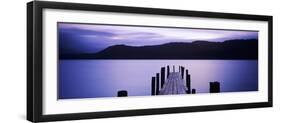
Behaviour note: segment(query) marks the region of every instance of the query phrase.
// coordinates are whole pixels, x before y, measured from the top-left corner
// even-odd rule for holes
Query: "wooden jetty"
[[[161,71],[160,73],[156,73],[156,76],[152,77],[151,82],[151,95],[165,95],[184,94],[195,94],[197,93],[195,88],[191,88],[191,76],[189,73],[188,69],[184,69],[186,68],[182,66],[179,66],[179,70],[177,71],[175,70],[175,66],[172,66],[172,71],[170,71],[170,68],[168,64],[167,69],[167,74],[165,74],[165,67],[161,67]],[[210,93],[220,93],[220,82],[214,81],[216,82],[210,82]]]
[[[185,81],[184,80],[182,77],[182,74],[179,72],[171,72],[166,80],[166,81],[163,86],[161,90],[160,88],[159,95],[164,95],[181,94],[186,94],[188,90],[188,89],[184,84]]]
[[[161,71],[159,75],[159,73],[156,73],[156,76],[152,77],[151,82],[151,95],[165,95],[184,94],[194,94],[196,93],[196,89],[195,88],[191,88],[191,77],[188,71],[189,70],[184,68],[186,67],[180,66],[178,71],[175,70],[175,66],[172,66],[172,71],[170,71],[170,68],[168,64],[167,69],[167,73],[165,67],[161,67]]]
[[[167,68],[167,72],[166,69],[166,67],[161,67],[160,73],[156,73],[156,76],[153,76],[151,80],[151,95],[167,95],[186,94],[195,94],[197,93],[195,88],[191,88],[191,76],[189,73],[188,69],[184,69],[186,68],[182,66],[179,66],[179,70],[177,71],[175,70],[175,66],[171,67],[173,68],[171,72],[170,67],[168,64]],[[221,89],[220,88],[220,82],[214,81],[216,82],[210,82],[209,86],[210,88],[209,89],[210,93],[220,93]],[[125,90],[119,90],[117,94],[118,97],[126,97],[128,96],[128,92]]]
[[[161,71],[159,75],[159,73],[156,73],[156,76],[152,77],[151,82],[151,95],[163,95],[182,94],[191,94],[192,92],[192,90],[190,86],[190,75],[186,69],[182,66],[179,66],[179,71],[177,71],[175,70],[175,66],[172,66],[173,70],[171,72],[169,66],[167,66],[167,75],[166,73],[166,69],[165,67],[161,67]],[[184,78],[184,74],[186,75]],[[194,92],[195,94],[195,89]]]

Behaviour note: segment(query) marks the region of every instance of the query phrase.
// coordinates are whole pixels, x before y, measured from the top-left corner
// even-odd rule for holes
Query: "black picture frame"
[[[74,3],[52,2],[38,1],[35,1],[27,3],[27,120],[34,122],[61,121],[68,120],[91,119],[97,118],[116,117],[144,115],[166,114],[173,113],[181,113],[190,112],[209,111],[218,110],[239,109],[251,108],[268,107],[272,107],[273,103],[272,90],[272,65],[273,55],[272,57],[273,18],[272,16],[240,14],[226,13],[208,12],[194,11],[176,10],[164,9],[148,8],[132,7],[118,6],[100,5],[86,4]],[[42,81],[42,76],[43,72],[42,61],[43,54],[42,47],[43,43],[42,42],[42,22],[43,14],[42,10],[46,8],[55,9],[78,10],[110,12],[141,14],[157,15],[178,16],[196,17],[213,18],[230,19],[249,20],[264,21],[268,22],[268,101],[264,102],[235,104],[213,105],[201,106],[166,108],[133,110],[117,111],[100,112],[84,113],[62,114],[54,115],[43,115],[42,95],[42,90],[43,86]]]

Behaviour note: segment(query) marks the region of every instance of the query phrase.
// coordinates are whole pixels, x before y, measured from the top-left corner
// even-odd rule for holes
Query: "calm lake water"
[[[221,84],[221,92],[230,92],[253,91],[258,91],[258,60],[59,60],[59,99],[85,98],[108,97],[116,97],[118,90],[127,90],[129,96],[140,96],[151,95],[151,77],[160,72],[160,68],[169,65],[172,71],[172,65],[175,65],[176,71],[178,71],[178,65],[183,66],[188,69],[191,76],[191,88],[196,88],[197,93],[209,93],[209,82],[214,81],[219,81]]]

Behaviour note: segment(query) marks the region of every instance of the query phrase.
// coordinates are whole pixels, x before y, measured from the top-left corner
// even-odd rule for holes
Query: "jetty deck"
[[[175,67],[174,65],[171,73],[170,68],[170,66],[169,65],[166,67],[161,67],[161,68],[160,72],[151,77],[151,95],[155,96],[158,95],[167,95],[186,94],[196,94],[196,90],[195,88],[191,88],[191,76],[189,73],[188,69],[184,69],[186,68],[182,66],[179,66],[179,70],[177,71],[175,71]],[[214,82],[209,82],[210,89],[210,93],[220,93],[220,82],[216,81],[212,81]],[[120,97],[124,97],[128,96],[128,92],[125,90],[119,90],[117,96]]]
[[[167,78],[164,84],[162,89],[160,90],[159,91],[159,95],[165,95],[182,94],[186,94],[188,90],[188,88],[184,85],[185,81],[186,80],[182,79],[182,76],[180,72],[171,72]]]

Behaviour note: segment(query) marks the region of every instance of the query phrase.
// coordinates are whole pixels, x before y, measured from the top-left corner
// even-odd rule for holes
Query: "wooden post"
[[[167,77],[168,79],[170,72],[170,68],[168,64],[167,69]]]
[[[160,85],[159,78],[159,73],[157,73],[156,76],[156,95],[160,94],[159,93],[159,83]]]
[[[125,90],[122,90],[118,91],[118,92],[117,96],[120,97],[127,97],[128,95],[127,91]]]
[[[182,67],[181,68],[181,76],[183,80],[184,78],[184,69],[186,68]]]
[[[161,70],[161,87],[162,89],[165,81],[165,67],[162,67]]]
[[[209,82],[209,93],[213,93],[213,82]]]
[[[219,93],[221,89],[220,88],[220,82],[216,82],[218,81],[214,82],[216,87],[216,92]]]
[[[220,91],[220,83],[216,81],[217,82],[210,82],[210,88],[209,89],[210,93],[219,93]]]
[[[190,79],[190,75],[188,74],[188,70],[186,70],[186,86],[188,90],[187,91],[188,94],[192,93],[191,92],[191,86],[190,88],[191,84]]]
[[[196,94],[196,89],[192,89],[192,94]]]
[[[152,77],[151,84],[151,95],[156,95],[156,91],[154,90],[156,90],[155,86],[156,84],[155,77]]]

